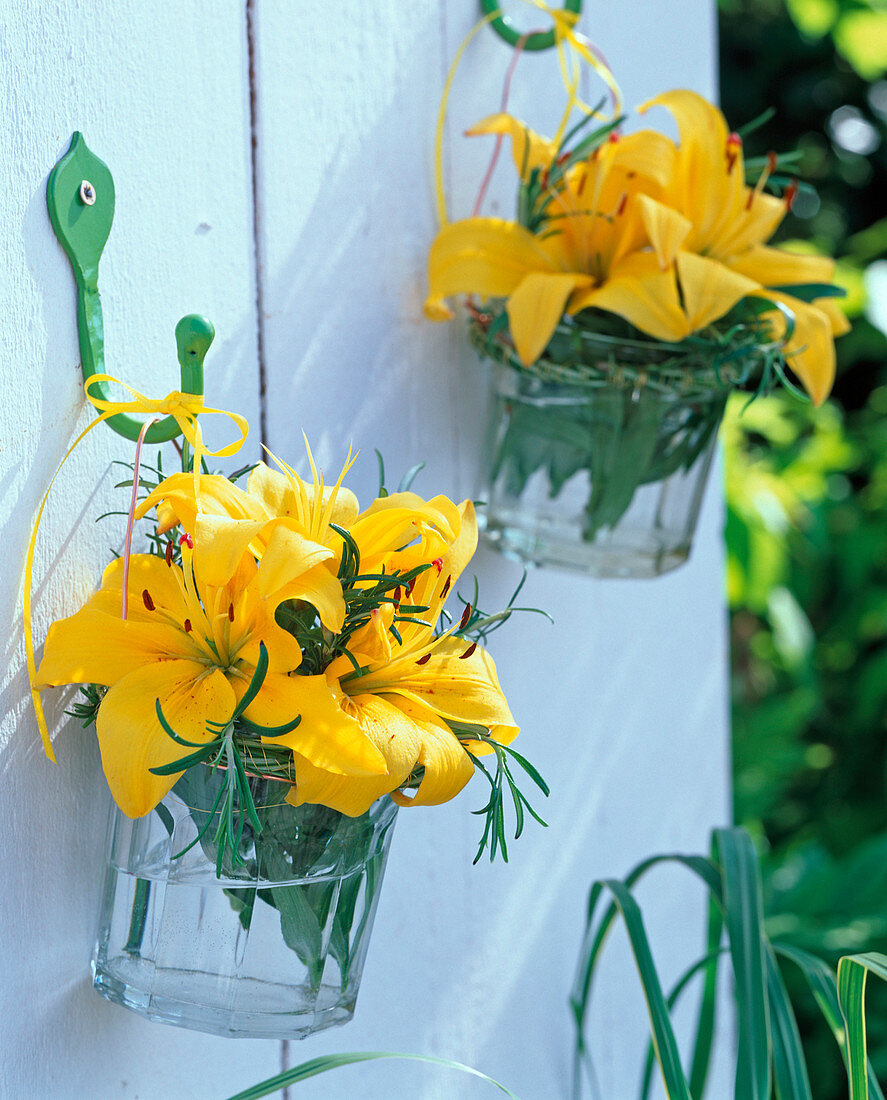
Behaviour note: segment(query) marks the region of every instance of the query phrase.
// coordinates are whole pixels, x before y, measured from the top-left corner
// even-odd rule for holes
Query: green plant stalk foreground
[[[850,1100],[885,1100],[867,1057],[864,999],[866,975],[871,972],[887,980],[887,956],[873,953],[843,957],[836,971],[811,953],[769,938],[764,929],[761,877],[754,845],[745,829],[717,829],[712,835],[712,856],[658,855],[638,864],[624,880],[597,880],[589,895],[586,929],[571,999],[576,1035],[573,1100],[581,1098],[585,1073],[594,1091],[596,1084],[590,1046],[584,1031],[596,968],[605,942],[619,915],[625,923],[649,1013],[652,1040],[639,1093],[642,1100],[649,1096],[654,1061],[659,1067],[668,1100],[702,1100],[709,1071],[714,1035],[718,963],[729,950],[733,970],[737,1018],[737,1059],[734,1100],[813,1100],[806,1061],[793,1009],[777,959],[789,961],[799,968],[835,1039],[847,1071]],[[708,890],[710,901],[706,953],[680,977],[668,997],[664,995],[633,889],[649,870],[665,863],[678,863],[699,876]],[[681,1061],[669,1013],[695,976],[702,975],[704,983],[688,1080]],[[614,899],[601,911],[605,893]],[[720,945],[726,930],[727,946]]]
[[[570,1002],[576,1032],[573,1097],[581,1100],[585,1076],[598,1096],[590,1045],[584,1034],[596,969],[606,940],[621,915],[629,937],[649,1015],[651,1038],[638,1097],[644,1100],[650,1095],[654,1065],[658,1065],[668,1100],[703,1100],[714,1042],[718,967],[721,957],[729,952],[733,971],[737,1018],[737,1058],[734,1100],[813,1100],[807,1065],[794,1012],[779,965],[781,959],[799,968],[836,1042],[847,1071],[849,1100],[885,1100],[867,1056],[865,998],[866,977],[871,972],[887,981],[887,956],[872,953],[843,956],[836,971],[818,957],[793,945],[770,939],[765,932],[760,868],[753,843],[744,828],[714,830],[710,856],[671,854],[656,855],[637,865],[623,880],[603,879],[593,882],[588,900],[586,927]],[[709,894],[709,915],[705,953],[683,973],[667,996],[663,991],[634,889],[647,872],[666,863],[677,864],[699,876]],[[383,1058],[417,1060],[461,1070],[488,1081],[510,1097],[516,1095],[486,1075],[462,1064],[429,1056],[380,1052],[361,1052],[325,1056],[307,1061],[236,1095],[229,1100],[253,1100],[340,1066]],[[688,1076],[683,1067],[670,1013],[695,977],[702,977],[703,989]],[[606,894],[613,900],[603,908]]]
[[[341,1054],[322,1056],[308,1061],[234,1095],[228,1100],[255,1100],[314,1076],[345,1065],[382,1059],[419,1061],[459,1070],[488,1082],[514,1100],[518,1100],[517,1096],[504,1086],[479,1071],[455,1061],[423,1055],[382,1052],[350,1052]]]

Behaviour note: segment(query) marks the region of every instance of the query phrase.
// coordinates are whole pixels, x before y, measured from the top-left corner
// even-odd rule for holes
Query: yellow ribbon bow
[[[199,489],[200,470],[204,456],[227,457],[238,452],[246,440],[249,430],[248,420],[239,414],[204,406],[204,396],[173,391],[160,400],[150,398],[110,375],[94,374],[84,382],[85,396],[101,413],[77,437],[64,456],[52,477],[37,512],[27,551],[24,576],[23,617],[29,685],[42,742],[47,757],[55,763],[55,757],[36,680],[36,665],[33,639],[31,598],[33,562],[39,525],[51,489],[64,464],[83,439],[100,423],[119,413],[163,414],[173,417],[193,452],[192,467],[195,479],[195,489]],[[231,420],[240,432],[240,438],[215,451],[205,446],[197,417],[202,414],[221,415]],[[122,386],[133,398],[129,401],[114,401],[92,396],[90,386],[100,382],[109,382]]]

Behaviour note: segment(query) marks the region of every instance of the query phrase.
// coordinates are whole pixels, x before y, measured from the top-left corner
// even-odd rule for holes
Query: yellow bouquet
[[[430,249],[428,315],[437,321],[453,316],[445,299],[458,293],[505,300],[511,336],[521,364],[528,367],[543,355],[560,321],[594,310],[624,319],[640,334],[674,345],[721,322],[737,321],[743,312],[766,321],[770,330],[754,328],[761,344],[781,336],[780,353],[817,405],[827,397],[834,378],[834,338],[849,328],[834,299],[842,293],[831,284],[835,263],[826,257],[795,253],[766,245],[790,208],[798,186],[774,175],[779,160],[773,153],[752,167],[757,179],[747,183],[742,141],[717,108],[695,92],[675,89],[641,106],[642,115],[658,106],[669,111],[679,126],[678,143],[649,128],[621,136],[618,119],[582,137],[590,118],[564,140],[549,140],[533,132],[517,119],[503,113],[482,120],[468,133],[509,135],[519,179],[518,221],[473,217],[444,225]],[[768,181],[778,184],[779,195],[766,192]]]
[[[355,818],[386,794],[400,806],[446,803],[466,785],[482,755],[503,755],[518,731],[498,681],[494,661],[481,642],[511,611],[488,617],[466,600],[452,618],[444,609],[477,545],[477,522],[471,501],[457,505],[442,495],[427,501],[408,489],[380,496],[364,511],[342,483],[351,461],[330,486],[311,460],[313,480],[305,482],[286,462],[252,467],[244,490],[223,475],[183,472],[161,479],[136,509],[135,520],[157,508],[152,552],[116,558],[105,570],[100,589],[77,613],[51,625],[37,676],[37,687],[90,684],[79,714],[96,723],[105,774],[118,807],[132,819],[148,814],[191,767],[222,765],[233,778],[270,774],[286,783],[286,801],[295,806],[314,802]],[[249,784],[232,783],[231,800],[249,807]],[[487,839],[500,840],[496,821]]]
[[[761,392],[794,374],[816,406],[826,399],[835,375],[834,336],[847,331],[830,258],[768,245],[794,200],[799,184],[782,173],[777,154],[745,160],[742,138],[707,99],[690,90],[668,91],[640,107],[641,115],[669,113],[678,127],[678,142],[651,128],[622,132],[623,115],[601,121],[599,110],[578,103],[575,77],[567,82],[567,107],[555,137],[543,137],[505,111],[486,117],[467,132],[510,142],[517,179],[516,219],[474,216],[444,224],[429,249],[427,315],[437,321],[453,318],[452,299],[465,295],[471,341],[483,357],[494,361],[489,468],[479,493],[487,503],[486,536],[510,556],[603,576],[654,576],[674,568],[688,556],[718,427],[731,388]],[[570,30],[559,38],[614,85],[588,43]],[[572,124],[577,104],[583,116]]]

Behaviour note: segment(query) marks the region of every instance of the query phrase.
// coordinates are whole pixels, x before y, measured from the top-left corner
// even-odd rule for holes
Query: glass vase
[[[527,563],[555,566],[600,577],[654,577],[676,568],[688,557],[726,400],[726,389],[718,384],[665,382],[634,367],[623,376],[613,370],[608,378],[545,378],[507,362],[494,364],[488,453],[481,496],[487,503],[485,537],[505,554]]]
[[[227,1037],[298,1038],[349,1021],[353,1013],[398,807],[386,796],[361,817],[351,818],[317,804],[294,807],[284,801],[289,785],[272,779],[250,780],[261,832],[246,821],[239,847],[242,863],[225,854],[218,877],[213,806],[226,774],[200,766],[189,770],[153,813],[132,821],[112,806],[100,925],[93,960],[94,986],[104,997],[149,1019]]]

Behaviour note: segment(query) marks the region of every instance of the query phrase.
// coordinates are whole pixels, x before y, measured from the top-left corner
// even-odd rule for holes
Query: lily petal
[[[193,527],[195,544],[194,553],[194,568],[203,583],[219,587],[226,584],[235,573],[247,549],[265,527],[268,520],[256,520],[234,519],[227,516],[198,514]]]
[[[837,299],[832,298],[823,298],[814,300],[813,305],[825,314],[829,319],[833,336],[840,336],[850,331],[851,326]]]
[[[259,501],[269,517],[284,516],[299,519],[300,512],[290,480],[284,473],[270,468],[264,463],[259,463],[250,473],[247,483],[247,491],[251,497]],[[346,527],[356,518],[359,509],[357,499],[352,490],[339,486],[331,515],[331,522]],[[303,482],[308,501],[312,503],[316,494],[313,484]],[[327,504],[333,492],[333,486],[325,486],[322,495],[322,503]]]
[[[794,315],[795,323],[793,332],[785,347],[785,355],[790,367],[800,380],[816,407],[821,405],[827,397],[834,382],[835,370],[835,356],[831,317],[821,309],[788,295],[774,293],[768,290],[760,290],[758,296],[783,303]],[[774,323],[784,331],[787,323],[781,313],[773,312]]]
[[[738,255],[731,257],[728,264],[732,269],[766,287],[785,286],[792,284],[827,284],[832,282],[835,265],[833,260],[823,256],[795,253],[762,245],[755,245]]]
[[[261,519],[266,518],[257,502],[222,475],[201,474],[199,508],[194,492],[194,480],[191,474],[179,473],[168,476],[138,507],[135,514],[136,519],[143,517],[154,507],[164,507],[163,532],[180,523],[188,533],[193,533],[198,510],[210,514],[228,516],[235,519]]]
[[[625,173],[644,177],[662,188],[666,187],[674,171],[674,164],[677,151],[673,141],[656,131],[645,130],[622,136],[616,144],[612,167]]]
[[[718,261],[687,252],[680,252],[676,260],[684,306],[691,332],[699,330],[723,316],[742,299],[760,289],[760,285],[747,277],[739,274]]]
[[[168,624],[127,621],[94,608],[87,604],[71,617],[55,621],[50,627],[44,648],[44,655],[37,672],[37,687],[59,686],[71,683],[94,683],[111,686],[144,666],[164,662],[171,656],[193,660],[200,653],[183,632]]]
[[[593,281],[590,276],[578,273],[561,273],[534,272],[527,274],[508,299],[507,308],[511,331],[519,358],[526,367],[537,360],[548,344],[570,296],[576,289],[590,286]]]
[[[421,746],[414,764],[424,767],[425,772],[418,788],[411,794],[394,790],[390,796],[399,806],[437,805],[445,803],[455,797],[474,775],[474,766],[469,754],[449,727],[436,717],[429,717],[426,710],[401,699],[394,704],[421,730]]]
[[[207,721],[224,722],[234,709],[234,693],[224,675],[217,669],[207,675],[205,666],[189,661],[174,660],[149,664],[133,671],[113,685],[102,700],[97,719],[97,731],[104,771],[112,794],[118,806],[129,817],[136,818],[148,813],[172,788],[181,773],[170,776],[153,776],[148,769],[171,763],[189,751],[173,741],[158,723],[154,703],[159,698],[166,721],[184,739],[206,743],[215,735],[207,729]]]
[[[487,297],[506,297],[514,291],[530,271],[557,271],[549,251],[537,237],[522,226],[499,219],[485,218],[470,218],[451,223],[442,229],[433,242],[429,256],[430,299],[435,300],[463,293],[472,293]]]
[[[306,537],[297,531],[290,528],[284,519],[275,523],[268,537],[258,571],[259,592],[264,597],[296,581],[320,564],[336,557],[334,551]]]
[[[438,644],[425,664],[419,667],[413,662],[398,662],[389,667],[369,672],[357,682],[363,691],[396,695],[425,707],[427,711],[441,718],[489,728],[496,739],[508,744],[517,734],[518,730],[501,690],[492,656],[479,646],[466,658],[465,653],[468,647],[463,639],[448,638]]]
[[[680,302],[674,270],[661,271],[656,254],[639,252],[631,254],[614,266],[609,280],[600,288],[576,292],[569,304],[569,312],[574,313],[588,307],[596,307],[623,317],[642,331],[656,339],[677,343],[689,334],[688,324]]]
[[[304,600],[316,609],[324,627],[336,633],[341,631],[346,611],[341,583],[323,563],[311,569],[286,586],[273,593],[273,601],[276,606],[288,599]]]
[[[505,135],[511,138],[513,159],[518,172],[522,179],[527,180],[533,168],[546,168],[552,164],[557,154],[557,147],[553,142],[539,135],[518,119],[506,113],[497,113],[479,121],[466,131],[467,136],[490,134]]]
[[[285,746],[302,755],[316,766],[337,774],[365,776],[387,774],[385,758],[363,733],[358,723],[339,704],[325,676],[290,676],[269,672],[258,694],[245,712],[245,717],[259,725],[269,727],[282,725],[301,715],[302,721],[293,731],[280,737],[269,738],[268,743]],[[248,684],[238,680],[235,689],[239,699],[244,693]]]
[[[128,619],[132,621],[156,622],[159,618],[156,613],[147,609],[142,594],[147,591],[154,608],[167,612],[180,623],[187,613],[186,603],[179,580],[180,572],[177,568],[167,566],[164,558],[151,554],[133,554],[130,558],[128,585]],[[102,610],[113,617],[120,618],[122,613],[122,596],[124,561],[122,557],[113,560],[104,570],[100,591],[92,595],[87,605],[96,610]]]
[[[728,167],[727,157],[728,125],[719,109],[697,93],[682,88],[661,94],[640,107],[641,114],[655,106],[664,106],[677,121],[681,143],[676,156],[673,181],[663,199],[692,219],[694,227],[687,248],[698,251],[708,248],[725,226],[733,226],[745,203],[744,168],[741,151],[737,148],[732,169]]]
[[[662,270],[666,269],[673,261],[692,229],[691,221],[671,208],[640,193],[636,199],[648,238],[656,253]]]
[[[374,776],[343,776],[315,766],[303,756],[295,755],[296,785],[286,799],[293,804],[320,803],[352,817],[361,815],[380,797],[391,792],[408,778],[422,750],[422,729],[399,709],[383,698],[372,695],[364,695],[348,701],[346,705],[366,737],[386,759],[387,773]]]

